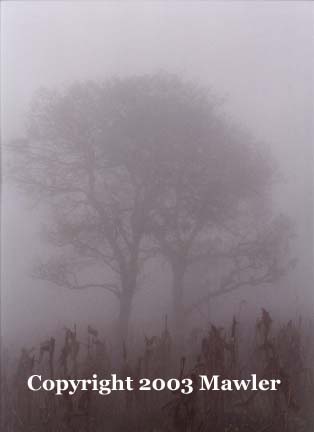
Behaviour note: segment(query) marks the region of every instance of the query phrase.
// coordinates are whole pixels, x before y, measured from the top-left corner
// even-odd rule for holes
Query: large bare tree
[[[171,166],[167,179],[163,179],[164,185],[163,192],[158,198],[158,204],[152,213],[150,220],[150,231],[159,249],[170,265],[172,274],[172,304],[174,323],[178,336],[183,333],[186,314],[205,304],[214,298],[247,286],[255,287],[277,282],[287,268],[288,261],[283,258],[291,235],[290,222],[283,216],[274,217],[271,196],[272,186],[277,177],[277,171],[270,155],[263,151],[264,147],[242,128],[236,125],[222,113],[216,99],[203,89],[194,88],[193,96],[187,92],[182,91],[187,97],[182,108],[180,99],[175,101],[176,115],[169,116],[176,125],[171,128],[174,138],[167,143],[167,160],[162,162]],[[199,274],[192,283],[187,274],[200,263],[213,271],[217,261],[222,269],[218,286],[211,286],[204,272]],[[185,304],[184,293],[186,288],[198,292],[200,287],[204,291],[207,286],[207,293],[187,308]]]
[[[151,250],[145,243],[144,237],[148,216],[158,194],[160,174],[159,169],[149,151],[152,146],[152,114],[155,110],[152,95],[160,83],[158,77],[140,79],[136,78],[123,81],[113,80],[103,84],[87,83],[74,85],[62,92],[42,91],[35,97],[30,112],[26,137],[11,144],[14,151],[13,177],[16,183],[30,194],[36,202],[48,205],[51,212],[51,219],[46,225],[45,236],[50,244],[59,248],[59,253],[53,258],[36,266],[34,273],[36,277],[73,290],[80,290],[88,288],[99,288],[111,293],[118,299],[119,305],[118,331],[121,338],[125,339],[127,335],[133,299],[136,291],[139,273],[144,261],[151,256]]]

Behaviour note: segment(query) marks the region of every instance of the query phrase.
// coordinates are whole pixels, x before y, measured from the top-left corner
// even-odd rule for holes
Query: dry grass
[[[76,329],[65,329],[64,341],[60,341],[60,347],[53,337],[43,343],[36,349],[23,349],[14,372],[3,355],[2,380],[2,420],[1,431],[8,432],[150,432],[312,432],[314,428],[312,404],[314,396],[313,365],[313,336],[311,323],[305,323],[300,319],[296,322],[290,321],[282,326],[276,326],[268,312],[264,310],[257,321],[251,343],[241,336],[241,326],[234,317],[229,328],[218,328],[213,325],[208,329],[199,330],[198,334],[202,334],[197,344],[190,344],[187,336],[183,356],[173,340],[166,324],[160,335],[144,338],[142,351],[129,353],[124,345],[120,359],[108,348],[95,329],[87,328],[87,343],[78,340]],[[189,395],[183,395],[179,392],[140,392],[137,388],[138,377],[189,377],[196,381],[199,374],[219,374],[229,378],[246,376],[251,373],[256,373],[261,377],[280,377],[282,384],[279,392],[193,392]],[[46,377],[88,377],[95,372],[101,377],[111,373],[133,377],[136,389],[132,392],[117,392],[105,397],[89,391],[70,396],[65,392],[59,398],[48,392],[30,392],[25,384],[30,374],[39,373]],[[113,368],[120,363],[119,370]]]

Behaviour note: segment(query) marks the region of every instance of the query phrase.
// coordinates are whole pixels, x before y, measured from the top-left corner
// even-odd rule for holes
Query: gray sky
[[[307,276],[306,293],[311,295],[312,285],[309,255],[312,245],[309,229],[312,222],[311,203],[312,183],[313,111],[313,4],[308,2],[116,2],[10,1],[1,3],[1,98],[2,136],[5,142],[23,133],[24,118],[32,95],[41,86],[53,87],[65,85],[73,80],[102,79],[115,75],[139,74],[159,70],[174,72],[212,86],[213,90],[226,97],[226,110],[249,129],[270,148],[278,162],[286,180],[275,196],[280,206],[297,219],[300,242],[298,252],[302,259],[301,272]],[[79,309],[86,314],[86,307],[92,309],[94,315],[102,315],[103,303],[95,301],[92,294],[83,294],[85,303],[68,293],[43,289],[39,282],[30,281],[26,274],[32,260],[42,252],[36,233],[40,229],[38,213],[29,210],[19,195],[8,186],[4,186],[2,205],[2,257],[3,307],[5,324],[16,332],[23,332],[23,328],[37,328],[44,316],[51,322],[64,319]],[[29,295],[33,296],[34,302],[25,304]],[[15,319],[18,315],[22,317],[19,324]]]

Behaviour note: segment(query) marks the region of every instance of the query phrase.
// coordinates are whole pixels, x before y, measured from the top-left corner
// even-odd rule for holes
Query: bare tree
[[[136,78],[123,81],[113,80],[103,84],[87,83],[73,85],[62,93],[43,90],[35,98],[30,111],[27,137],[13,143],[14,155],[13,178],[18,185],[32,195],[36,202],[48,204],[52,217],[45,230],[45,236],[49,243],[59,248],[60,252],[57,256],[37,266],[34,273],[36,277],[70,289],[100,288],[113,294],[119,300],[119,333],[121,338],[126,338],[134,295],[136,291],[139,273],[145,260],[153,253],[145,243],[146,222],[158,193],[160,174],[154,158],[148,151],[151,146],[150,117],[154,110],[154,99],[148,103],[155,86],[160,80],[156,78]],[[144,117],[148,111],[149,119]]]
[[[113,294],[119,301],[119,336],[126,339],[133,301],[144,262],[159,252],[165,257],[171,266],[173,277],[173,306],[176,328],[182,328],[184,309],[184,278],[189,266],[198,260],[221,252],[212,247],[215,239],[225,242],[229,234],[231,221],[243,220],[243,210],[250,201],[264,202],[272,174],[271,163],[257,152],[257,147],[248,136],[219,113],[217,99],[206,90],[172,75],[159,74],[155,75],[111,80],[104,83],[86,83],[74,85],[62,92],[42,91],[35,98],[30,112],[27,136],[11,145],[15,151],[13,176],[16,183],[33,196],[35,200],[49,204],[52,217],[45,231],[48,242],[61,250],[55,258],[36,266],[35,276],[70,289],[101,288]],[[232,249],[237,257],[240,243]]]
[[[177,130],[168,144],[167,161],[162,162],[173,167],[164,181],[164,188],[151,219],[151,232],[162,254],[169,262],[172,272],[172,294],[174,323],[178,333],[183,333],[185,314],[213,298],[230,292],[248,285],[255,286],[275,282],[282,273],[285,266],[280,263],[283,248],[290,234],[290,223],[284,218],[272,220],[270,193],[276,170],[270,157],[261,152],[261,147],[245,130],[235,125],[220,112],[216,99],[203,89],[188,87],[190,91],[182,90],[182,98],[175,101],[177,116],[171,116],[172,121],[177,121]],[[208,293],[187,309],[185,308],[184,293],[186,275],[196,263],[201,262],[209,267],[218,259],[223,263],[224,273],[221,279],[220,286],[213,289],[205,278],[201,284],[208,286]],[[180,109],[182,99],[184,99],[184,109]],[[199,288],[191,285],[190,290]]]

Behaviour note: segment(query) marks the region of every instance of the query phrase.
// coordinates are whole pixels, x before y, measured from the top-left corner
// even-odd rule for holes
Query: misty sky
[[[301,268],[293,283],[300,283],[300,274],[305,275],[298,292],[307,299],[312,295],[312,288],[310,251],[312,246],[312,205],[313,173],[312,168],[313,152],[313,5],[309,2],[107,2],[51,2],[11,1],[1,3],[1,100],[2,140],[6,142],[22,134],[25,116],[33,93],[40,87],[60,87],[77,80],[102,79],[116,75],[140,74],[162,70],[173,72],[211,86],[213,91],[226,98],[226,111],[245,126],[272,151],[286,181],[278,187],[275,196],[277,205],[296,219],[299,237],[298,254],[301,258]],[[36,330],[45,319],[52,324],[75,315],[76,311],[86,315],[87,322],[93,316],[102,317],[105,306],[113,304],[100,293],[72,294],[59,289],[45,288],[41,282],[31,280],[28,275],[29,267],[42,250],[36,233],[40,230],[41,216],[8,185],[4,185],[2,203],[2,302],[4,331],[16,334],[27,334],[25,329]],[[114,316],[107,306],[108,317]]]

